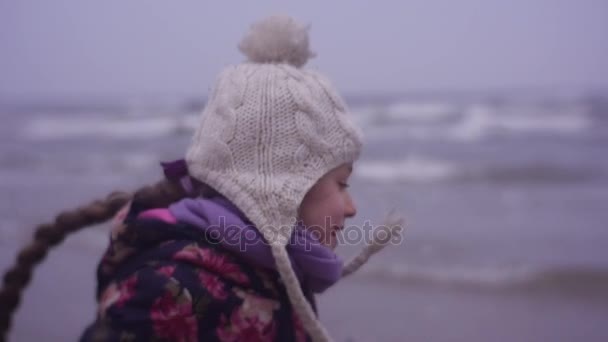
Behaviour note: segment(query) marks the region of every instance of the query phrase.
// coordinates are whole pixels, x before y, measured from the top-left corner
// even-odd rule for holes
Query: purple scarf
[[[218,239],[223,247],[239,255],[255,266],[276,269],[270,247],[255,227],[236,206],[226,199],[219,196],[209,199],[200,198],[194,199],[184,199],[171,205],[169,210],[178,221],[190,224],[199,228],[213,237]],[[322,292],[339,280],[342,272],[343,262],[332,250],[320,244],[310,231],[299,225],[294,228],[290,242],[287,246],[287,251],[290,257],[293,268],[301,283],[310,288],[313,292],[318,293]]]

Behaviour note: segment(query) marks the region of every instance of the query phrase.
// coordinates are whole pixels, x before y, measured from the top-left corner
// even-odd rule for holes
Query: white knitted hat
[[[304,326],[314,340],[328,340],[329,336],[317,320],[313,311],[303,294],[285,248],[297,218],[298,209],[306,193],[324,174],[344,163],[353,162],[359,157],[362,143],[360,131],[354,124],[343,102],[325,77],[316,72],[301,68],[313,54],[309,49],[308,28],[285,16],[273,16],[254,24],[239,46],[240,50],[248,57],[248,61],[222,71],[204,110],[201,121],[186,156],[189,174],[218,191],[237,206],[255,225],[270,245],[278,270],[286,287],[290,299]],[[358,265],[347,266],[344,271],[349,274],[369,256],[359,257]]]

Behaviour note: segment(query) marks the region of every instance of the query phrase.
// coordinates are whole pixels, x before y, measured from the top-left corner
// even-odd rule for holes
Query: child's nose
[[[345,216],[348,218],[353,217],[356,215],[357,211],[356,207],[350,195],[347,194],[346,197],[346,201]]]

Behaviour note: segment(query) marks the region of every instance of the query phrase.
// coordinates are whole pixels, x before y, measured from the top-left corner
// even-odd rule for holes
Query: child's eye
[[[343,189],[349,188],[350,185],[346,182],[339,182],[340,187]]]

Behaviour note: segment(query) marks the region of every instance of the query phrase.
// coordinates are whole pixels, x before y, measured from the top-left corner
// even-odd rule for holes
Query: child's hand
[[[405,221],[403,217],[397,213],[394,209],[389,212],[384,220],[383,225],[377,226],[372,233],[373,238],[372,242],[364,247],[362,251],[345,266],[342,273],[342,277],[348,276],[360,268],[374,254],[378,252],[390,243],[397,244],[402,243],[402,238],[401,233],[403,229]]]
[[[372,249],[372,254],[377,252],[390,243],[397,244],[401,243],[402,239],[401,234],[404,228],[405,220],[397,211],[396,209],[392,209],[385,218],[383,224],[375,228],[373,235],[374,239],[369,248]]]

